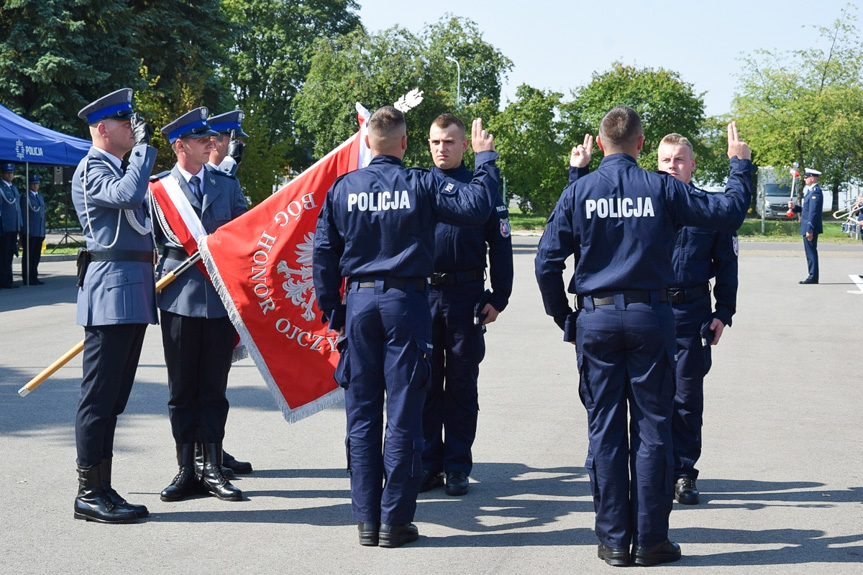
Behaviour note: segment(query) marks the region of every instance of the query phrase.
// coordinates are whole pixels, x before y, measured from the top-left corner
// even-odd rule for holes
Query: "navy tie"
[[[192,176],[189,180],[189,184],[196,198],[197,198],[198,202],[202,204],[202,194],[200,186],[200,179],[196,176]]]

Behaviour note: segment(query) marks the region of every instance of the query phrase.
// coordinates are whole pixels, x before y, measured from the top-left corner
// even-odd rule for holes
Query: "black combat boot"
[[[138,505],[127,502],[111,485],[112,469],[112,458],[105,458],[100,464],[100,469],[102,486],[108,499],[114,504],[117,509],[128,509],[133,511],[139,519],[149,516],[149,510],[143,505]]]
[[[225,477],[222,471],[222,444],[205,443],[202,445],[203,451],[204,462],[201,480],[204,488],[210,493],[218,498],[223,500],[240,501],[242,498],[242,492],[231,484]]]
[[[200,442],[195,442],[195,464],[198,476],[201,476],[203,471],[204,459],[202,447]],[[234,470],[224,464],[224,453],[223,455],[222,474],[228,479],[234,478]]]
[[[107,496],[102,486],[100,466],[91,466],[87,467],[78,465],[77,469],[79,486],[78,492],[74,505],[74,518],[84,520],[105,523],[131,523],[136,522],[138,518],[134,511],[127,509],[123,509],[116,507]]]
[[[234,474],[248,474],[252,473],[252,466],[250,462],[247,462],[238,460],[227,452],[223,450],[223,474],[225,468],[232,470]],[[230,477],[226,473],[226,477]]]
[[[176,448],[179,471],[170,485],[162,491],[160,497],[162,501],[178,501],[194,495],[200,495],[202,492],[200,480],[196,473],[194,455],[194,444],[178,444]]]

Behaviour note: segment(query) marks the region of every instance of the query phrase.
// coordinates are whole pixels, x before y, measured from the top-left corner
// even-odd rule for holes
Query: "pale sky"
[[[825,45],[815,27],[832,25],[848,2],[844,0],[810,0],[707,2],[628,0],[583,2],[578,0],[481,0],[408,2],[387,0],[356,0],[361,5],[360,18],[371,33],[399,25],[418,34],[426,23],[436,23],[446,12],[473,20],[483,32],[483,39],[494,46],[513,61],[514,66],[504,87],[503,100],[512,100],[519,85],[525,83],[539,89],[560,91],[568,101],[572,89],[589,83],[592,73],[608,71],[615,59],[629,65],[674,70],[699,93],[703,93],[707,115],[720,115],[729,112],[741,65],[740,56],[758,49],[793,50]],[[851,14],[861,18],[859,10],[852,9]]]

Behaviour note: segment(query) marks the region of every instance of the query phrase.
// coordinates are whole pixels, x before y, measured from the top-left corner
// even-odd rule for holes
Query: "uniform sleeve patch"
[[[738,236],[735,234],[732,238],[732,243],[733,249],[735,256],[739,256],[739,243]]]
[[[501,237],[505,238],[509,238],[511,234],[511,227],[508,218],[500,219],[500,233]]]

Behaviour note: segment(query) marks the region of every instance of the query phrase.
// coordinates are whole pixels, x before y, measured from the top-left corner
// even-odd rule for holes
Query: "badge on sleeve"
[[[508,218],[500,220],[500,233],[501,237],[506,238],[510,237],[511,233],[511,227]]]
[[[732,245],[735,256],[739,256],[739,242],[738,237],[736,234],[732,236]]]

